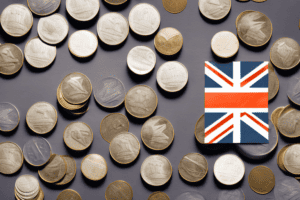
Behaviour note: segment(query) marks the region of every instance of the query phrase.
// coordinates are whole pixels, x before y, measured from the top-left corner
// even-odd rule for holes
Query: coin
[[[243,189],[234,189],[232,190],[223,190],[220,192],[218,197],[217,200],[245,200],[245,196],[242,190]]]
[[[277,124],[278,130],[279,128],[280,133],[286,137],[293,138],[299,137],[300,135],[299,126],[298,122],[300,119],[300,112],[289,105],[282,110],[279,118]]]
[[[294,104],[299,105],[300,105],[300,76],[296,76],[298,75],[294,76],[290,78],[287,90],[287,95],[288,97]]]
[[[15,187],[16,191],[20,194],[27,195],[25,194],[31,195],[31,196],[35,194],[35,196],[37,191],[38,193],[39,189],[39,183],[37,179],[34,176],[26,174],[18,177],[15,183]]]
[[[214,174],[217,180],[221,183],[225,185],[232,185],[236,184],[244,177],[245,171],[245,166],[243,162],[238,156],[231,154],[226,154],[221,156],[215,161],[214,168]]]
[[[0,21],[1,19],[1,25],[4,31],[9,35],[15,37],[20,37],[28,33],[31,28],[33,24],[33,18],[32,14],[28,8],[25,5],[21,4],[11,4],[8,6],[2,11]]]
[[[187,4],[187,0],[162,0],[163,5],[166,11],[167,11],[171,13],[176,14],[181,12],[185,9]]]
[[[275,176],[271,169],[265,166],[260,165],[253,168],[250,172],[248,178],[248,182],[251,189],[255,192],[259,194],[266,194],[270,192],[274,188],[275,184]]]
[[[103,0],[107,3],[113,5],[120,5],[128,1],[126,0]]]
[[[51,131],[55,126],[57,122],[57,114],[56,110],[50,103],[44,102],[38,102],[34,104],[33,104],[29,109],[26,116],[26,121],[29,128],[34,132],[38,134],[45,134]]]
[[[152,35],[156,32],[160,25],[161,18],[159,12],[153,5],[146,3],[139,3],[132,8],[129,14],[128,21],[129,19],[129,25],[133,32],[139,35],[146,36]]]
[[[275,72],[273,65],[272,65],[270,61],[268,64],[269,79],[268,82],[268,101],[269,101],[275,97],[279,90],[279,80]]]
[[[136,46],[129,51],[127,58],[127,64],[130,70],[134,73],[140,75],[144,75],[149,73],[154,69],[156,62],[156,58],[155,54],[152,49],[146,46]]]
[[[61,3],[61,0],[47,0],[49,1],[41,0],[27,0],[27,3],[30,10],[35,14],[41,16],[45,16],[53,13],[57,10]]]
[[[202,14],[207,18],[211,20],[218,20],[222,19],[227,16],[230,11],[231,7],[231,0],[199,0],[199,9]]]
[[[102,79],[98,82],[95,88],[94,92],[94,96],[97,102],[102,106],[108,108],[114,108],[119,106],[124,102],[125,94],[125,88],[123,83],[118,79],[114,77],[110,76]]]
[[[26,60],[30,65],[36,68],[44,68],[50,65],[54,60],[56,56],[56,48],[55,46],[51,46],[44,43],[37,37],[34,37],[27,42],[25,46],[24,52]]]
[[[265,45],[271,38],[273,29],[272,24],[270,20],[266,15],[262,13],[257,11],[253,11],[253,12],[246,13],[241,16],[237,23],[237,33],[240,39],[246,44],[250,46],[257,47]]]
[[[69,39],[68,46],[71,53],[75,56],[81,58],[85,58],[90,56],[96,52],[98,46],[98,42],[97,38],[95,34],[87,30],[81,30],[74,32]]]
[[[63,15],[59,14],[54,14],[48,17],[40,18],[37,27],[39,37],[45,42],[49,44],[53,44],[53,45],[57,44],[61,42],[67,37],[69,29],[69,26],[67,21]]]
[[[234,56],[237,52],[239,48],[239,42],[236,36],[236,35],[229,31],[220,31],[214,35],[211,41],[211,48],[214,53],[219,57],[224,58],[228,58]]]
[[[142,164],[141,169],[141,176],[144,181],[148,184],[152,186],[161,186],[168,182],[170,179],[172,175],[172,166],[168,159],[165,157],[161,155],[151,155],[146,158]]]
[[[5,174],[13,174],[19,170],[22,167],[24,158],[23,155],[23,153],[21,149],[16,143],[11,142],[7,141],[9,142],[1,142],[0,145],[0,173]]]
[[[82,200],[82,199],[79,193],[71,189],[65,189],[67,190],[62,190],[64,191],[60,192],[56,200]]]
[[[268,0],[251,0],[258,3],[259,3],[267,1]]]
[[[120,113],[112,113],[103,118],[100,125],[100,133],[104,140],[110,143],[115,136],[123,132],[128,132],[129,128],[129,122],[127,118],[127,117]]]
[[[284,154],[284,166],[288,172],[293,173],[291,174],[299,175],[300,173],[300,163],[299,159],[300,149],[300,144],[294,144],[290,146],[289,146]]]
[[[95,181],[98,181],[105,177],[108,169],[107,164],[105,160],[101,155],[95,154],[90,154],[86,156],[85,156],[82,161],[81,164],[81,169],[82,173],[87,179]]]
[[[285,107],[279,107],[277,108],[272,112],[271,117],[272,122],[274,125],[276,129],[277,130],[278,130],[277,125],[278,120],[279,116],[279,115],[284,108]]]
[[[160,67],[157,72],[157,77],[156,77],[158,85],[164,90],[168,92],[177,92],[183,89],[187,83],[188,81],[188,71],[185,66],[181,63],[176,61],[169,61],[160,66]]]
[[[196,192],[187,192],[183,193],[176,198],[176,200],[205,200],[205,199],[200,193]]]
[[[280,169],[285,172],[286,172],[286,169],[284,165],[284,156],[286,151],[290,145],[287,145],[285,146],[278,152],[277,157],[277,164]]]
[[[170,200],[169,196],[165,193],[163,192],[157,191],[159,192],[154,192],[151,194],[150,195],[147,200]]]
[[[201,115],[199,119],[197,121],[195,126],[195,130],[194,133],[196,138],[199,143],[204,144],[205,133],[204,131],[205,127],[203,126],[205,126],[204,121],[205,123],[204,119],[204,115],[205,114]]]
[[[24,145],[23,150],[24,157],[27,162],[28,163],[33,166],[41,166],[47,163],[49,160],[52,153],[51,147],[48,141],[45,139],[41,137],[34,137],[34,138],[30,140]]]
[[[22,194],[24,193],[19,193],[16,188],[14,190],[15,196],[17,200],[29,199],[32,200],[38,200],[40,195],[40,187],[37,187],[37,190],[29,194],[30,193]]]
[[[290,200],[294,199],[295,200],[300,199],[300,187],[299,182],[295,179],[291,177],[285,177],[285,179],[283,180],[277,181],[274,191],[275,197],[276,200]]]
[[[14,130],[18,125],[20,120],[19,113],[18,109],[12,104],[7,102],[0,102],[0,131],[7,132]]]
[[[159,116],[154,116],[146,121],[143,126],[141,130],[141,138],[144,144],[149,148],[153,150],[163,150],[170,146],[174,139],[174,130],[172,125],[166,118]]]
[[[108,45],[118,45],[122,43],[127,37],[129,33],[129,25],[127,20],[123,15],[116,12],[109,12],[111,13],[107,13],[100,17],[100,18],[97,24],[97,29],[98,35],[101,41]]]
[[[189,182],[197,182],[203,179],[206,175],[208,171],[208,165],[207,161],[203,155],[196,153],[189,153],[182,158],[179,164],[178,169],[179,173],[183,179]]]
[[[252,10],[248,10],[241,12],[237,17],[235,23],[237,29],[237,26],[238,22],[242,15],[247,14],[245,13],[256,12]],[[241,1],[250,1],[248,0],[238,0]]]
[[[118,180],[113,182],[108,185],[105,191],[105,199],[108,200],[119,199],[128,200],[132,200],[133,196],[133,192],[131,186],[126,181]]]
[[[62,180],[59,182],[55,184],[57,185],[63,185],[67,184],[73,180],[76,174],[76,161],[72,157],[65,155],[61,155],[61,156],[65,161],[67,165],[67,169],[66,174]]]
[[[66,0],[66,9],[69,15],[76,20],[81,21],[88,21],[94,18],[98,13],[100,8],[100,4],[99,0]]]
[[[146,85],[136,85],[130,89],[125,97],[125,107],[128,113],[135,117],[140,118],[145,118],[149,116],[155,111],[157,107],[158,101],[155,91],[150,87]]]
[[[11,75],[16,73],[20,70],[23,65],[24,58],[22,50],[17,46],[14,44],[9,43],[5,43],[0,45],[0,73],[6,75]]]
[[[181,33],[176,29],[174,28],[168,27],[163,29],[158,32],[154,39],[154,45],[158,52],[159,52],[164,55],[173,55],[177,53],[182,49],[183,43],[183,37]]]

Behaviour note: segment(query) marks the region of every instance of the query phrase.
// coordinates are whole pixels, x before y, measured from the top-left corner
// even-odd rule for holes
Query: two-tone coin
[[[282,107],[279,107],[274,110],[271,115],[271,120],[277,131],[278,131],[278,129],[277,125],[278,119],[282,110],[284,109],[283,105]]]
[[[269,62],[268,65],[268,72],[269,76],[268,83],[268,101],[269,101],[275,97],[279,90],[279,80],[276,74],[273,66],[271,62]]]
[[[234,189],[230,190],[222,190],[219,194],[217,200],[245,200],[245,196],[242,190],[243,189]]]
[[[30,10],[35,14],[40,16],[44,16],[49,15],[55,12],[59,7],[61,3],[61,0],[53,0],[49,1],[41,0],[27,0],[27,3]]]
[[[211,20],[220,20],[227,16],[231,9],[231,0],[216,0],[218,1],[212,0],[199,0],[199,4],[198,2],[200,13],[201,11],[202,15]]]
[[[59,195],[58,195],[56,200],[82,200],[82,199],[79,193],[74,190],[70,189],[66,189],[59,193]]]
[[[24,60],[24,56],[22,51],[19,47],[14,44],[9,43],[5,43],[0,45],[0,73],[6,75],[12,75],[16,73],[22,68]]]
[[[289,146],[291,146],[291,144],[285,146],[281,149],[280,150],[277,155],[277,164],[280,169],[285,172],[287,171],[284,165],[284,157],[285,153]]]
[[[19,124],[20,118],[18,109],[12,104],[7,102],[0,102],[0,131],[5,132],[13,131]]]
[[[94,181],[98,181],[102,179],[106,176],[108,168],[105,160],[101,155],[95,154],[90,154],[86,156],[85,156],[82,161],[81,164],[81,171],[84,176],[88,179]]]
[[[40,187],[39,182],[35,177],[31,175],[26,174],[19,177],[18,177],[15,183],[15,188],[14,190],[16,198],[17,199],[24,200],[22,199],[35,200],[42,200],[43,195],[40,194],[43,193]]]
[[[66,9],[69,15],[73,18],[78,21],[89,21],[95,17],[98,13],[100,8],[100,1],[98,0],[66,0]]]
[[[119,5],[123,4],[127,2],[127,0],[104,0],[105,2],[111,5]]]
[[[260,165],[253,168],[250,172],[248,178],[248,182],[251,189],[255,192],[259,194],[266,194],[272,191],[275,185],[275,176],[271,169],[265,166]]]
[[[117,199],[128,200],[132,200],[133,196],[133,192],[132,188],[129,183],[126,182],[122,180],[118,180],[111,183],[110,183],[106,189],[105,194],[105,199],[108,200]]]
[[[247,14],[245,13],[256,12],[252,10],[246,10],[242,12],[237,16],[235,23],[237,29],[237,26],[238,22],[242,15]],[[246,0],[244,1],[248,1],[250,0]],[[241,1],[242,0],[240,0],[240,1]]]
[[[66,163],[67,167],[66,173],[62,180],[56,183],[56,185],[63,185],[67,184],[73,180],[76,174],[76,161],[72,157],[65,155],[61,155],[61,156]]]
[[[165,193],[163,192],[157,191],[159,192],[154,192],[151,194],[150,195],[147,200],[170,200],[169,196]]]
[[[17,172],[22,166],[23,164],[24,158],[22,150],[16,143],[10,142],[1,142],[0,145],[0,173],[5,174],[13,174]]]
[[[275,199],[278,200],[283,200],[300,199],[300,185],[298,181],[294,178],[290,177],[285,177],[285,178],[278,181],[276,183],[274,190]]]
[[[219,57],[224,58],[229,58],[233,56],[238,52],[239,46],[239,42],[236,36],[236,35],[229,31],[220,31],[214,35],[211,41],[211,48],[214,53]]]
[[[290,78],[287,91],[287,95],[288,97],[294,104],[299,105],[300,105],[300,76],[296,76],[298,75],[294,76]]]
[[[277,126],[280,133],[286,137],[291,138],[296,138],[300,136],[300,131],[298,127],[298,122],[300,118],[300,111],[297,110],[288,105],[281,111],[279,115],[280,115],[277,122]]]
[[[189,192],[185,192],[179,195],[176,199],[177,200],[205,200],[205,198],[198,192],[193,191]]]
[[[166,11],[170,12],[171,13],[176,14],[181,12],[186,8],[187,4],[187,0],[162,0],[163,5]]]
[[[287,148],[283,154],[284,158],[284,162],[283,163],[286,170],[290,173],[294,175],[299,175],[300,173],[300,163],[299,159],[300,151],[300,144],[293,144]]]

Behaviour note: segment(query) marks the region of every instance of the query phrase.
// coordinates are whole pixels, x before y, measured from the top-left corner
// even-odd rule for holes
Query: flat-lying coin
[[[260,165],[253,168],[250,172],[248,178],[248,182],[251,189],[255,192],[259,194],[266,194],[270,192],[274,188],[275,184],[275,176],[271,169],[265,166]]]
[[[1,25],[3,29],[8,35],[16,37],[20,37],[23,36],[28,33],[31,28],[33,24],[33,18],[32,14],[28,8],[25,5],[21,4],[12,4],[8,6],[2,11],[2,12],[0,20],[1,20]]]
[[[300,185],[298,181],[294,178],[290,177],[285,177],[285,179],[283,180],[277,181],[274,191],[275,197],[276,200],[295,200],[300,199]]]
[[[14,44],[9,43],[5,43],[0,45],[0,73],[6,75],[11,75],[16,73],[20,70],[23,65],[24,58],[22,50],[17,46]]]
[[[105,177],[108,169],[107,164],[105,160],[101,155],[95,154],[88,154],[90,155],[85,156],[82,161],[81,164],[81,171],[84,176],[88,179],[94,181],[98,181]]]
[[[300,105],[300,76],[296,76],[298,75],[294,76],[290,78],[287,91],[287,95],[288,97],[294,104],[299,105]]]
[[[156,77],[158,85],[164,90],[168,92],[177,92],[183,89],[187,83],[188,81],[188,71],[186,67],[181,63],[176,61],[169,61],[160,66],[160,67],[157,72],[157,77]]]
[[[99,0],[66,0],[66,9],[69,15],[76,20],[81,21],[88,21],[92,19],[96,16],[99,11],[100,7],[100,3]]]
[[[271,62],[269,62],[268,65],[268,72],[269,76],[268,85],[268,101],[269,101],[275,97],[279,90],[279,80],[276,74],[273,66]]]
[[[79,193],[71,189],[65,189],[67,190],[62,190],[64,191],[60,192],[56,200],[82,200],[82,199]]]
[[[239,42],[236,36],[236,35],[229,31],[220,31],[214,35],[211,41],[211,48],[214,53],[219,57],[224,58],[228,58],[233,56],[238,52],[239,46]]]
[[[113,5],[120,5],[128,1],[126,0],[103,0],[107,3]]]
[[[49,1],[41,0],[27,0],[27,3],[30,10],[35,14],[40,16],[44,16],[49,15],[53,13],[57,10],[61,3],[61,0],[47,0]]]
[[[0,145],[0,173],[5,174],[13,174],[19,170],[22,167],[24,159],[23,153],[21,149],[16,143],[10,142],[1,142]]]
[[[200,193],[196,192],[187,192],[183,193],[176,198],[176,200],[205,200],[205,199]]]
[[[234,189],[232,190],[223,190],[220,192],[218,197],[217,200],[245,200],[245,196],[242,190],[243,189]]]
[[[176,14],[181,12],[185,9],[187,4],[187,0],[162,0],[163,5],[166,11],[167,11],[171,13]]]
[[[204,144],[205,133],[204,131],[205,127],[203,126],[205,126],[204,121],[205,123],[204,118],[205,120],[204,115],[205,114],[201,115],[199,119],[197,121],[195,127],[195,132],[194,130],[195,137],[199,143]]]
[[[256,12],[252,10],[248,10],[241,12],[237,17],[235,23],[237,29],[237,26],[238,22],[242,15],[247,14],[245,13]],[[244,1],[248,1],[250,0],[246,0]],[[243,0],[238,0],[241,1]]]
[[[291,144],[285,146],[278,152],[277,157],[277,164],[280,169],[285,172],[287,171],[284,165],[284,157],[285,153],[289,146],[291,146]]]
[[[278,119],[277,126],[281,134],[285,136],[285,137],[294,138],[299,137],[300,135],[299,123],[298,122],[300,119],[300,111],[296,110],[289,105],[282,110]]]
[[[154,192],[151,194],[150,195],[147,200],[170,200],[170,198],[166,193],[162,192]]]
[[[18,125],[20,120],[19,113],[18,109],[12,104],[7,102],[0,102],[0,131],[7,132],[14,130]]]
[[[105,194],[105,199],[108,200],[118,199],[127,200],[132,200],[133,196],[133,192],[132,188],[129,183],[126,182],[121,180],[118,180],[111,183],[110,183],[106,189]]]
[[[231,0],[199,0],[199,9],[202,14],[207,18],[211,20],[218,20],[222,19],[227,16],[230,11],[231,7]]]
[[[290,146],[289,146],[285,152],[283,156],[284,156],[284,166],[287,171],[295,175],[299,175],[300,173],[300,162],[299,158],[300,152],[300,144],[294,144]]]
[[[59,182],[55,184],[57,185],[63,185],[67,184],[73,180],[76,174],[76,161],[72,157],[65,155],[61,155],[61,156],[65,161],[67,165],[67,169],[66,174],[62,180]]]

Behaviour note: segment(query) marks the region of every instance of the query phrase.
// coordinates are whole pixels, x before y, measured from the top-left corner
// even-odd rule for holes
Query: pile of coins
[[[22,199],[31,200],[43,200],[44,198],[44,194],[42,189],[41,189],[38,181],[34,176],[30,175],[23,175],[19,177],[18,178],[15,183],[15,188],[14,190],[16,199],[19,200],[24,200]]]
[[[298,157],[299,152],[300,148],[300,144],[290,144],[285,146],[278,152],[277,157],[277,163],[280,169],[285,172],[292,175],[300,175],[300,163]]]

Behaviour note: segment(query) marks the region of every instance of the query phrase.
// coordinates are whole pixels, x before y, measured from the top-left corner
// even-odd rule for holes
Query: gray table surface
[[[110,7],[102,0],[99,14],[90,22],[76,22],[66,12],[65,0],[63,0],[58,12],[68,19],[70,28],[68,38],[57,46],[57,56],[53,64],[45,70],[37,71],[25,62],[21,71],[17,75],[12,77],[0,76],[0,102],[11,102],[17,107],[20,113],[20,125],[13,133],[0,133],[0,142],[7,141],[15,142],[22,148],[27,140],[36,135],[26,127],[25,116],[30,106],[39,101],[45,101],[50,103],[58,110],[58,122],[53,132],[45,136],[52,146],[54,153],[73,156],[77,164],[77,173],[75,179],[65,187],[56,187],[47,184],[39,179],[47,200],[55,199],[63,189],[70,188],[79,192],[83,199],[104,199],[106,187],[115,180],[125,180],[132,186],[135,200],[147,199],[150,194],[155,191],[163,191],[168,194],[171,199],[175,199],[180,194],[187,191],[198,191],[208,200],[215,200],[221,190],[225,188],[215,180],[213,173],[213,166],[216,159],[226,153],[238,154],[244,160],[246,171],[244,179],[233,188],[242,188],[247,200],[257,200],[274,199],[274,190],[266,195],[259,195],[252,191],[248,184],[248,174],[253,167],[262,164],[272,169],[276,177],[276,183],[286,176],[278,167],[276,163],[276,156],[278,152],[284,145],[298,140],[289,141],[280,136],[278,146],[273,154],[267,159],[258,162],[254,162],[243,157],[230,145],[215,152],[211,152],[204,149],[196,142],[194,135],[195,123],[204,112],[204,61],[221,61],[213,55],[210,46],[210,42],[213,35],[219,31],[226,30],[236,33],[235,20],[239,13],[245,10],[256,10],[264,13],[271,19],[273,26],[273,35],[269,43],[262,48],[254,49],[240,43],[239,53],[231,60],[244,61],[262,61],[269,60],[269,54],[272,44],[281,37],[290,37],[299,42],[300,37],[298,25],[300,1],[294,0],[269,0],[263,3],[232,1],[232,9],[228,16],[220,22],[213,23],[205,19],[200,13],[198,7],[198,0],[189,0],[186,9],[178,14],[171,14],[164,9],[161,0],[130,0],[125,6],[117,7]],[[124,84],[127,91],[132,87],[138,84],[146,84],[154,89],[158,97],[158,107],[154,115],[166,117],[172,124],[175,130],[175,138],[170,148],[160,153],[169,159],[173,167],[173,174],[171,180],[164,186],[158,188],[149,186],[143,182],[140,176],[140,167],[145,158],[156,153],[151,151],[144,146],[140,138],[141,127],[145,120],[137,120],[126,113],[124,106],[114,110],[104,109],[97,105],[93,97],[90,99],[89,110],[86,114],[77,118],[68,117],[59,107],[56,98],[56,90],[63,77],[72,72],[81,72],[87,75],[94,84],[102,77],[112,75],[118,77]],[[168,58],[162,57],[156,51],[157,61],[154,72],[146,76],[136,76],[129,71],[126,62],[128,51],[138,45],[145,45],[155,49],[153,42],[154,36],[145,38],[139,37],[130,32],[126,41],[121,45],[115,48],[108,47],[100,43],[96,53],[90,59],[80,60],[72,56],[68,49],[68,39],[73,32],[83,29],[87,29],[97,34],[96,26],[99,17],[106,13],[116,11],[127,17],[132,7],[140,2],[147,2],[152,4],[159,10],[161,17],[160,29],[166,27],[173,27],[179,30],[185,39],[182,51],[176,57]],[[141,145],[140,155],[133,164],[126,166],[117,165],[109,155],[109,143],[103,140],[99,132],[101,120],[111,112],[119,112],[126,115],[130,122],[130,131],[139,138]],[[156,74],[158,67],[168,60],[176,60],[183,63],[189,71],[189,81],[187,86],[180,94],[172,95],[162,92],[156,82]],[[94,140],[90,148],[85,152],[78,154],[71,152],[63,143],[63,132],[66,126],[73,121],[82,121],[90,125],[94,133]],[[209,166],[207,177],[199,183],[191,184],[181,179],[178,170],[178,163],[184,155],[191,152],[197,152],[203,154],[207,159]],[[84,155],[95,153],[102,155],[106,159],[108,166],[108,173],[104,180],[97,182],[86,181],[80,170],[80,165]],[[22,169],[14,175],[8,176],[0,174],[0,200],[14,199],[14,186],[16,178],[23,174],[31,174],[38,178],[37,169],[30,166],[24,162]],[[287,72],[277,71],[280,82],[280,90],[275,99],[269,103],[269,112],[280,106],[286,106],[289,102],[286,94],[288,79],[299,73],[298,69]],[[16,43],[23,51],[27,41],[37,35],[37,24],[40,17],[34,15],[34,22],[31,31],[25,36],[21,38],[14,38],[7,35],[1,28],[0,33],[0,43]],[[0,4],[0,11],[10,4],[15,3],[27,4],[26,0],[2,0]]]

